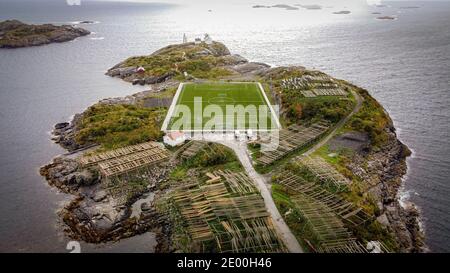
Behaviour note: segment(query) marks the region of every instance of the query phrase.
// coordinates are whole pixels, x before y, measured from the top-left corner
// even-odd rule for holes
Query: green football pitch
[[[224,129],[225,130],[244,130],[248,129],[257,130],[269,130],[277,127],[278,120],[274,116],[258,84],[256,83],[185,83],[181,87],[174,99],[173,106],[173,111],[169,110],[168,117],[167,130],[181,130],[185,131],[194,130]]]

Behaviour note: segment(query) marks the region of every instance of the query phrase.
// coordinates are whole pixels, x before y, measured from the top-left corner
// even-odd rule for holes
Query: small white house
[[[186,136],[183,132],[177,131],[175,132],[170,132],[166,134],[163,138],[164,143],[168,145],[173,147],[176,146],[183,144],[186,140]]]
[[[201,38],[195,38],[194,43],[197,44],[201,44],[202,42]]]

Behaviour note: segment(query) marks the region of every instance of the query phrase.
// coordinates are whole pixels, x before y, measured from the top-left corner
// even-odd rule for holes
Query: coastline
[[[172,227],[165,217],[150,209],[140,221],[130,221],[130,208],[134,203],[126,204],[110,230],[103,234],[91,231],[94,227],[84,226],[80,228],[81,221],[73,214],[82,204],[81,194],[87,193],[80,190],[86,181],[88,186],[94,185],[88,195],[96,197],[101,190],[94,187],[97,182],[95,177],[82,177],[81,182],[76,179],[75,184],[69,183],[69,186],[52,176],[62,172],[49,173],[56,168],[61,168],[70,175],[73,171],[65,167],[72,165],[72,169],[76,169],[74,161],[66,160],[65,155],[56,157],[51,164],[44,166],[41,170],[41,175],[46,177],[50,185],[55,187],[64,192],[73,194],[77,197],[67,205],[60,213],[65,222],[72,230],[71,237],[89,242],[104,242],[133,236],[149,230],[156,230],[158,244],[157,251],[165,252],[175,250],[169,247],[170,243],[168,236]],[[373,154],[377,161],[381,156],[380,163],[383,159],[388,167],[381,164],[382,174],[367,173],[367,175],[378,176],[381,186],[379,197],[382,204],[382,210],[391,218],[390,225],[398,236],[403,238],[405,246],[401,247],[407,252],[423,252],[422,234],[416,230],[420,223],[419,219],[420,214],[415,205],[409,202],[406,207],[401,207],[401,190],[408,167],[406,159],[409,155],[409,148],[398,140],[392,121],[388,129],[392,137],[388,148]],[[74,134],[77,130],[77,125],[81,120],[83,113],[75,114],[70,122],[56,124],[51,138],[69,152],[86,149],[91,143],[87,145],[79,144],[74,138]],[[99,101],[101,103],[114,105],[119,104],[134,105],[138,99],[145,97],[149,93],[156,93],[163,92],[167,86],[176,86],[178,81],[164,77],[164,82],[157,79],[155,83],[148,84],[150,90],[141,92],[121,98],[110,98]],[[250,65],[250,70],[238,76],[249,76],[273,69],[266,64],[243,62],[237,58],[234,66],[245,65]],[[152,193],[158,194],[159,190],[155,187],[145,191],[140,195]],[[92,202],[86,207],[95,206],[99,202]],[[97,198],[101,203],[104,199],[103,195]],[[134,79],[128,78],[124,80],[134,83]],[[360,167],[366,161],[362,159]],[[132,200],[136,201],[141,197],[136,197]]]
[[[427,232],[426,231],[426,226],[425,222],[423,218],[423,213],[421,207],[412,201],[411,200],[411,194],[418,195],[418,193],[414,189],[406,190],[406,182],[408,178],[408,172],[410,168],[408,161],[408,158],[414,158],[414,150],[410,149],[411,151],[411,155],[405,159],[405,162],[407,171],[402,178],[402,182],[401,186],[398,191],[398,196],[400,204],[402,208],[406,209],[408,203],[412,203],[415,207],[418,212],[417,219],[416,217],[418,227],[422,235],[422,240],[425,242],[422,248],[423,252],[431,252],[430,248],[426,245],[425,240]]]

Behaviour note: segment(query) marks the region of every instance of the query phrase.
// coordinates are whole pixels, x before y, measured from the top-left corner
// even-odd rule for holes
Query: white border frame
[[[259,88],[259,89],[263,96],[264,100],[268,106],[278,128],[274,129],[268,129],[262,130],[260,129],[256,130],[252,129],[252,131],[259,132],[266,132],[277,131],[281,129],[282,127],[277,116],[276,115],[271,103],[270,103],[262,85],[260,82],[223,82],[226,83],[247,84],[252,83],[256,84]],[[167,132],[174,132],[180,130],[168,130],[167,128],[176,106],[180,95],[183,88],[185,84],[191,84],[191,83],[185,83],[180,83],[176,92],[174,96],[162,126],[160,131]],[[211,132],[203,130],[181,130],[186,133],[197,132],[202,132],[211,133]],[[244,131],[241,129],[237,129],[229,130],[225,129],[221,132],[227,132]],[[192,83],[193,84],[197,83]]]

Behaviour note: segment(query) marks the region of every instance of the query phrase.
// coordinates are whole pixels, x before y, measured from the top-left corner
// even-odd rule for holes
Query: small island
[[[351,12],[352,11],[345,10],[341,11],[333,12],[333,14],[350,14]]]
[[[254,8],[279,8],[289,10],[299,10],[297,9],[299,8],[295,7],[289,5],[283,4],[278,4],[270,6],[262,5],[255,5],[251,7]]]
[[[421,7],[419,6],[403,6],[399,7],[399,9],[417,9]]]
[[[252,8],[272,8],[270,6],[262,5],[256,5],[252,6]]]
[[[127,97],[105,99],[91,106],[72,120],[54,125],[53,140],[69,151],[41,168],[41,173],[52,186],[75,196],[59,213],[70,237],[92,243],[114,241],[151,231],[156,234],[157,252],[421,252],[424,246],[417,210],[412,202],[401,206],[398,195],[407,166],[405,160],[411,151],[397,139],[392,121],[385,110],[366,90],[321,72],[298,66],[272,67],[264,63],[252,62],[237,54],[232,54],[224,44],[214,41],[205,35],[205,39],[167,46],[147,56],[130,57],[109,69],[106,74],[133,84],[146,85],[148,90]],[[259,92],[273,104],[280,104],[280,145],[275,151],[262,150],[263,141],[247,132],[228,142],[188,138],[180,132],[161,131],[173,99],[183,90],[183,84],[207,94],[212,90],[225,96],[231,91],[236,98]]]
[[[90,31],[84,29],[67,25],[57,26],[51,24],[35,25],[26,24],[17,20],[7,20],[0,23],[0,48],[18,48],[23,47],[38,46],[53,43],[58,43],[70,41],[82,36],[90,34]]]
[[[382,20],[395,20],[398,18],[394,16],[380,16],[375,19]]]
[[[306,5],[302,5],[298,4],[300,5],[296,5],[299,6],[305,9],[310,10],[321,10],[322,8],[322,6],[316,4]]]
[[[283,4],[278,4],[271,6],[275,8],[280,8],[288,10],[299,10],[297,9],[299,8],[295,7],[289,5]]]

